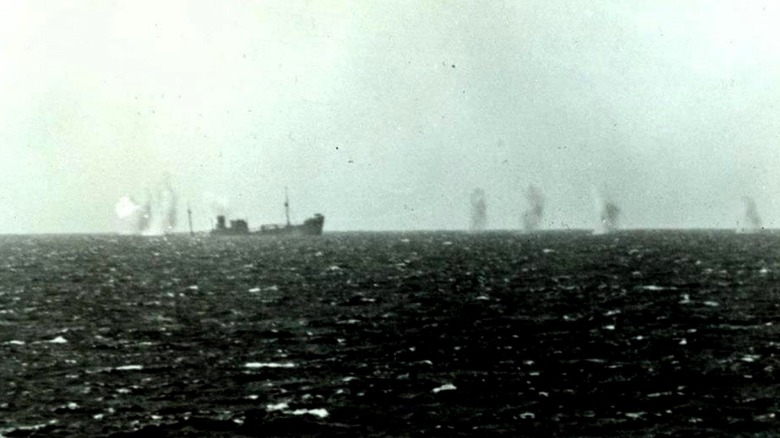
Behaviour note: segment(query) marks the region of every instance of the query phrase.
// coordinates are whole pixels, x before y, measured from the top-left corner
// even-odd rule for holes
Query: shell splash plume
[[[528,204],[528,208],[523,215],[523,226],[525,231],[529,232],[537,230],[540,226],[544,211],[545,199],[540,189],[534,185],[530,185],[525,192],[525,196]]]
[[[119,232],[123,234],[154,235],[161,235],[173,232],[177,224],[178,212],[177,208],[178,198],[169,179],[167,178],[153,191],[147,191],[146,201],[142,204],[137,203],[132,196],[126,195],[119,199],[115,206],[115,211],[118,221]]]
[[[616,203],[606,198],[597,192],[594,192],[594,196],[598,217],[597,225],[594,231],[594,234],[604,234],[616,231],[619,227],[619,219],[621,212],[621,210]]]
[[[487,225],[487,205],[485,192],[481,188],[477,188],[472,193],[470,197],[471,213],[470,231],[483,231]]]
[[[763,229],[761,217],[760,217],[756,203],[751,197],[745,196],[743,200],[745,207],[744,223],[739,231],[744,232],[759,232]]]

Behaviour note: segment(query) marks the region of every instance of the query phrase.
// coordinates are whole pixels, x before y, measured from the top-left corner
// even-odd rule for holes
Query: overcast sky
[[[595,222],[594,193],[598,191],[621,207],[623,227],[734,227],[744,218],[743,195],[754,198],[766,226],[780,227],[780,6],[771,1],[397,1],[380,2],[292,1],[96,1],[5,1],[0,4],[0,233],[69,232],[112,232],[117,226],[114,204],[126,194],[140,202],[169,175],[180,202],[180,229],[186,228],[186,202],[191,203],[196,228],[208,229],[217,203],[227,204],[231,215],[248,218],[251,226],[283,220],[283,187],[288,186],[295,223],[316,212],[324,213],[329,230],[467,229],[470,193],[478,186],[486,191],[489,228],[519,228],[526,205],[523,189],[533,183],[545,193],[544,228],[592,228]]]

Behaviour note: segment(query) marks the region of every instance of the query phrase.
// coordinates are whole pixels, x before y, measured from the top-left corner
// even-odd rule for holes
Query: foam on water
[[[131,365],[124,365],[114,368],[116,370],[121,371],[125,371],[142,370],[144,366],[138,365],[133,364]]]
[[[266,405],[266,411],[271,412],[277,411],[281,411],[285,410],[289,407],[288,403],[284,402],[279,403],[275,404],[270,404]]]
[[[21,436],[29,436],[33,434],[37,431],[51,425],[57,424],[58,422],[55,418],[47,423],[43,423],[30,425],[17,426],[1,429],[0,430],[0,437],[4,437],[4,434],[8,434],[13,433],[15,437],[18,435],[17,432],[30,432],[30,434],[26,434]]]
[[[321,418],[325,418],[329,416],[329,412],[325,409],[320,408],[318,409],[299,409],[292,411],[287,411],[293,415],[312,415]]]
[[[625,413],[625,416],[632,419],[638,419],[645,415],[647,413],[645,412],[629,412]]]
[[[672,286],[649,285],[644,285],[646,286],[642,286],[642,290],[653,291],[674,290],[678,289],[677,288]]]
[[[301,409],[289,410],[289,404],[286,402],[279,402],[281,403],[267,404],[265,408],[267,412],[279,412],[290,415],[310,415],[315,416],[321,418],[325,418],[329,416],[329,412],[325,409],[321,408],[313,409]]]
[[[247,362],[244,366],[251,369],[262,368],[293,368],[297,366],[293,363],[289,362],[284,363],[264,362]]]
[[[432,390],[433,393],[438,393],[442,391],[447,391],[454,390],[458,389],[453,384],[449,383],[444,385],[443,385]]]

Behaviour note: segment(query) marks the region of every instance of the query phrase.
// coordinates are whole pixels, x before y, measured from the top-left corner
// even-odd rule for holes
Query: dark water
[[[308,240],[106,237],[0,237],[0,436],[145,436],[149,434],[176,436],[362,435],[509,436],[778,436],[780,401],[780,236],[695,232],[629,232],[605,237],[566,232],[535,235],[431,233],[330,235]]]

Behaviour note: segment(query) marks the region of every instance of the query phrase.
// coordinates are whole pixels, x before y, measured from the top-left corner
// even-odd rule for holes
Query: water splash
[[[751,197],[746,196],[742,198],[745,205],[745,210],[744,223],[739,231],[742,232],[758,232],[763,229],[761,217],[760,217],[756,203]]]
[[[470,231],[481,231],[485,229],[487,224],[487,208],[486,195],[483,189],[477,187],[472,193],[470,197],[471,211],[471,218]]]
[[[529,208],[523,213],[523,224],[524,230],[528,232],[536,230],[539,228],[543,216],[545,200],[543,195],[540,189],[534,185],[530,185],[525,191],[525,195]]]
[[[617,230],[619,226],[619,219],[621,211],[617,204],[603,195],[599,191],[594,191],[594,199],[598,216],[597,224],[593,234],[604,234],[613,232]]]
[[[122,196],[115,206],[115,211],[119,224],[119,233],[124,234],[159,235],[173,232],[177,224],[178,214],[178,197],[171,182],[170,177],[166,176],[160,184],[153,190],[147,190],[146,201],[142,204],[137,203],[133,197],[129,195]]]

